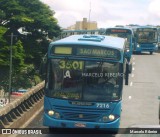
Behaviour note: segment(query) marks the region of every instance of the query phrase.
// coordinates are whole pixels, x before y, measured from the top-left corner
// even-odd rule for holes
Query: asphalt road
[[[120,128],[125,128],[134,126],[137,127],[145,125],[158,125],[159,120],[158,117],[159,102],[158,97],[160,94],[160,54],[156,53],[152,54],[154,55],[149,55],[148,53],[144,53],[140,55],[133,55],[133,70],[131,75],[130,76],[129,84],[128,86],[124,86],[123,93],[123,101],[122,108],[121,123]],[[37,136],[45,137],[74,137],[72,136],[79,137],[92,137],[90,136],[101,137],[105,136],[112,137],[156,137],[160,136],[160,133],[159,135],[147,134],[121,134],[113,135],[105,133],[106,134],[100,133],[98,133],[94,131],[87,131],[86,133],[82,131],[83,134],[72,134],[72,131],[70,131],[66,134],[63,134],[63,130],[62,132],[61,130],[59,134],[50,134],[39,135]],[[40,114],[29,126],[28,124],[28,128],[44,128],[42,124],[42,114]],[[34,137],[34,134],[30,136]]]

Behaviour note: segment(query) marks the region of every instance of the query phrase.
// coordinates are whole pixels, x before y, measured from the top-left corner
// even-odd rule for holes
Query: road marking
[[[134,56],[133,59],[134,60],[135,60]]]
[[[133,97],[130,96],[127,98],[131,99]]]
[[[135,62],[133,62],[133,65],[135,65]]]
[[[134,75],[133,73],[131,77],[134,77]]]
[[[133,86],[133,82],[132,83],[131,81],[130,86]]]
[[[132,69],[133,70],[135,70],[134,66]]]

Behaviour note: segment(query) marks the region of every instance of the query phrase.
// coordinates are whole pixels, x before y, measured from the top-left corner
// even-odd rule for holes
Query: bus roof
[[[157,29],[157,27],[153,26],[139,26],[135,27],[136,29],[145,28],[152,28]]]
[[[68,37],[67,37],[54,42],[51,42],[50,46],[57,45],[72,44],[72,45],[76,44],[74,45],[89,45],[96,46],[107,47],[116,49],[123,50],[124,48],[125,39],[123,38],[115,37],[111,36],[97,35],[73,35]]]

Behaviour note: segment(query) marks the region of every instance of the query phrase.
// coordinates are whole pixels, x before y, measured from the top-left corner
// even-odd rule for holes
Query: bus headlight
[[[115,116],[111,114],[110,116],[109,114],[109,120],[111,121],[115,120]]]
[[[158,45],[156,43],[155,47],[158,48]]]
[[[125,52],[130,52],[130,50],[129,49],[125,49]]]
[[[53,116],[55,112],[53,110],[49,110],[48,113],[49,116]]]
[[[111,114],[108,116],[105,115],[98,121],[103,122],[110,122],[115,120],[119,117],[112,114]]]
[[[49,110],[48,113],[48,115],[58,119],[60,118],[60,114],[57,112],[53,110]]]
[[[137,48],[141,47],[139,46],[141,45],[137,44]]]

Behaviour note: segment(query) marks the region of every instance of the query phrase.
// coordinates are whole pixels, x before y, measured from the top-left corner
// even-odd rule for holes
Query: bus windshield
[[[138,42],[141,43],[146,42],[150,43],[154,43],[155,42],[156,44],[157,40],[157,32],[155,31],[139,31],[137,32]]]
[[[130,33],[108,33],[105,35],[118,37],[125,38],[127,43],[126,42],[126,47],[129,48],[130,47],[131,37],[132,37]]]
[[[130,42],[131,34],[125,33],[111,33],[107,35],[112,36],[124,38],[127,38],[128,42],[129,40]]]
[[[47,96],[55,98],[64,99],[76,100],[85,101],[116,101],[120,99],[121,98],[122,78],[122,73],[120,73],[121,68],[120,67],[120,63],[107,62],[100,60],[95,61],[89,60],[91,61],[82,60],[60,59],[51,59],[49,64],[49,69],[48,82],[49,80]]]

